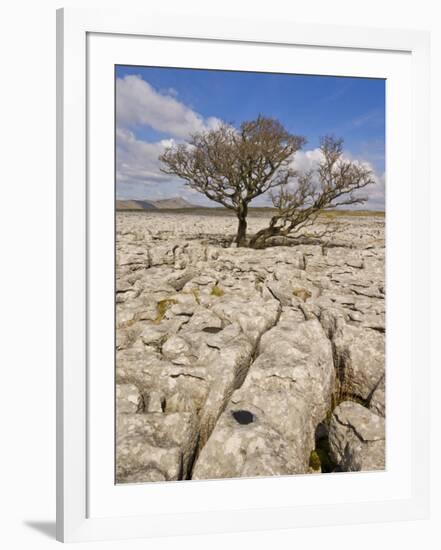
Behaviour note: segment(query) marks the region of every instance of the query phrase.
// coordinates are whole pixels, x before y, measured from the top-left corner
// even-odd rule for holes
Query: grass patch
[[[309,465],[309,467],[313,469],[315,471],[320,471],[321,469],[321,462],[320,457],[316,449],[310,452]]]
[[[174,305],[178,303],[176,300],[172,299],[166,299],[159,301],[156,306],[157,315],[154,322],[156,323],[160,323],[164,318],[167,311],[169,309]]]
[[[224,295],[225,294],[224,290],[220,287],[216,285],[212,287],[212,289],[210,294],[213,296],[220,297]]]
[[[330,210],[328,211],[322,211],[319,216],[320,217],[328,219],[333,219],[341,217],[368,217],[372,216],[385,217],[385,211],[354,210]]]
[[[334,471],[336,465],[332,460],[330,456],[329,442],[327,437],[320,439],[316,444],[316,448],[312,451],[310,455],[309,464],[310,468],[317,472],[320,471],[323,473],[329,473]]]
[[[308,298],[311,298],[312,294],[311,292],[306,289],[302,288],[295,288],[293,291],[293,295],[301,299],[305,302]]]

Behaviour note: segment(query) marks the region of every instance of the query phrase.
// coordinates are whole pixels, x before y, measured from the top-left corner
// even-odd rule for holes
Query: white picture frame
[[[296,24],[285,20],[270,26],[260,20],[166,17],[128,11],[64,9],[57,12],[57,112],[58,116],[57,137],[57,224],[57,538],[62,542],[284,528],[330,524],[427,518],[429,497],[428,338],[428,280],[429,122],[429,34],[420,32]],[[328,501],[310,501],[294,500],[292,489],[305,483],[287,478],[206,482],[193,482],[193,496],[186,488],[189,484],[169,484],[164,494],[160,484],[136,486],[124,494],[100,481],[96,461],[113,461],[113,456],[99,456],[97,447],[105,449],[112,443],[113,417],[109,418],[109,438],[96,441],[106,419],[95,413],[102,406],[93,382],[109,365],[97,353],[89,331],[101,339],[94,301],[100,292],[95,271],[110,263],[91,261],[100,227],[106,228],[113,218],[113,210],[98,214],[94,206],[94,188],[89,185],[98,172],[105,179],[108,162],[111,174],[114,164],[107,153],[113,141],[113,119],[105,116],[111,105],[103,97],[98,107],[91,87],[106,81],[99,71],[89,72],[97,54],[104,70],[114,62],[111,52],[119,48],[125,64],[133,64],[133,40],[162,43],[212,44],[250,50],[246,63],[253,65],[253,48],[282,48],[287,52],[314,50],[326,54],[328,60],[342,58],[340,72],[360,57],[358,77],[369,73],[369,65],[387,56],[391,76],[395,65],[404,65],[396,78],[409,84],[406,88],[407,105],[386,121],[396,125],[400,113],[406,132],[388,131],[398,142],[388,144],[388,166],[396,179],[408,180],[408,194],[391,184],[388,200],[388,245],[394,243],[387,265],[387,284],[397,280],[403,306],[387,322],[404,322],[403,330],[387,347],[400,349],[400,337],[407,342],[399,357],[409,366],[402,385],[392,389],[391,398],[398,402],[401,390],[405,414],[387,415],[388,436],[405,439],[408,451],[402,459],[403,467],[390,486],[385,477],[359,478],[374,489],[369,499],[361,489],[355,501],[344,496],[334,502],[332,496],[341,484],[356,487],[358,474],[346,474],[350,479],[335,475],[331,484],[314,476],[313,484],[327,483]],[[177,505],[142,512],[150,491],[155,491],[155,503],[174,494]],[[220,500],[237,490],[238,485],[249,501],[216,509],[213,498]],[[408,138],[409,157],[402,161],[400,177],[398,140],[401,133]],[[123,503],[112,510],[99,501]],[[387,304],[394,311],[394,292]],[[192,499],[204,500],[202,505],[192,506]],[[100,134],[91,121],[100,122]],[[112,240],[104,248],[113,252]],[[110,403],[114,393],[102,399]],[[99,46],[101,37],[107,41],[104,47]],[[259,493],[268,500],[259,502]],[[380,498],[374,498],[376,486]],[[287,482],[293,486],[286,492]]]

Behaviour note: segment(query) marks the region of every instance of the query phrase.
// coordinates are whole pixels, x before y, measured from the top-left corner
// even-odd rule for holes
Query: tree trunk
[[[269,238],[280,234],[280,228],[276,227],[267,227],[257,232],[251,239],[249,244],[251,248],[264,248],[266,242]]]
[[[240,214],[242,215],[238,215],[238,226],[236,239],[237,245],[238,247],[242,247],[246,246],[246,238],[247,224],[246,215]]]

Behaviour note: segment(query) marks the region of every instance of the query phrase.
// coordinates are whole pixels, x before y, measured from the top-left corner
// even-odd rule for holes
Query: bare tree
[[[320,214],[329,209],[357,204],[363,204],[368,197],[358,195],[358,191],[375,182],[372,171],[361,163],[343,159],[343,140],[329,135],[321,139],[320,148],[323,157],[316,169],[295,176],[295,186],[288,185],[288,180],[283,184],[277,192],[271,194],[273,204],[277,209],[277,213],[271,218],[269,226],[257,232],[250,240],[250,247],[259,248],[266,246],[269,240],[276,236],[282,236],[286,238],[294,238],[304,232],[306,228],[313,225]],[[324,231],[316,232],[315,236],[321,236],[333,230],[326,227]]]
[[[174,145],[166,149],[160,157],[163,172],[177,176],[185,180],[188,186],[202,193],[211,200],[235,211],[238,221],[236,240],[238,246],[246,246],[246,238],[248,206],[253,199],[275,188],[286,185],[295,174],[290,165],[294,155],[305,143],[305,138],[288,133],[280,122],[274,119],[260,116],[256,120],[243,122],[238,130],[227,124],[221,124],[218,128],[193,134],[188,143]]]

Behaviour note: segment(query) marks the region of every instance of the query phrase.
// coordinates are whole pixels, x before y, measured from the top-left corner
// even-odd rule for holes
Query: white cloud
[[[158,157],[164,151],[167,146],[171,145],[172,140],[165,140],[155,143],[151,143],[137,139],[133,133],[129,130],[118,128],[116,134],[117,172],[117,182],[122,184],[137,181],[146,184],[160,182],[169,178],[160,171]]]
[[[302,172],[308,171],[317,168],[318,163],[322,160],[323,156],[320,149],[316,147],[316,149],[304,151],[301,150],[296,153],[294,159],[292,163],[292,168],[297,171]]]
[[[176,99],[176,91],[168,90],[162,93],[156,90],[147,82],[137,75],[128,75],[123,78],[118,78],[116,84],[117,126],[121,128],[133,128],[139,126],[148,126],[156,130],[184,140],[192,133],[217,126],[221,121],[215,117],[210,117],[206,119]]]
[[[182,181],[175,177],[161,173],[158,157],[164,152],[165,148],[177,141],[187,140],[191,133],[208,129],[215,129],[222,121],[216,117],[205,118],[177,100],[178,92],[172,88],[158,91],[139,76],[129,75],[122,78],[117,79],[116,98],[117,113],[116,146],[117,164],[116,168],[117,192],[119,198],[159,198],[176,195],[185,196],[192,192]],[[169,138],[156,142],[148,142],[137,137],[136,133],[143,126],[166,134]],[[198,200],[200,195],[192,193]],[[202,198],[202,203],[208,199]]]
[[[367,192],[369,198],[364,207],[374,210],[385,210],[385,173],[380,175],[376,175],[376,184],[371,186]]]
[[[164,90],[160,90],[161,93],[164,94],[169,95],[173,97],[177,97],[179,95],[177,90],[172,87],[171,87]]]
[[[152,143],[137,139],[132,131],[119,128],[116,133],[116,144],[117,164],[116,168],[117,194],[117,199],[158,199],[179,196],[186,198],[197,204],[210,205],[210,201],[192,189],[185,186],[183,181],[178,178],[160,172],[160,164],[158,158],[168,146],[172,145],[174,140],[170,139]]]

